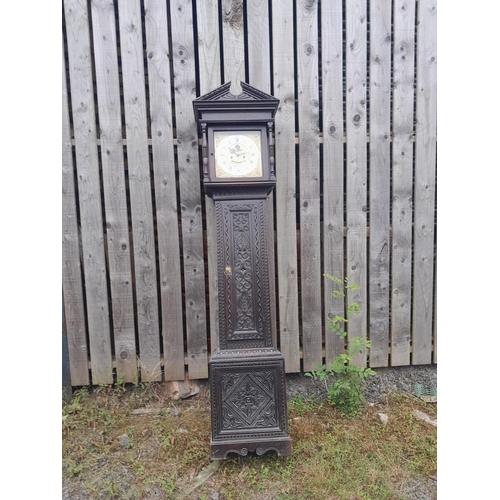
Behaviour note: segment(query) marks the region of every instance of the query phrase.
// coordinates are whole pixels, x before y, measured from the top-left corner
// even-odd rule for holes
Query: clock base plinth
[[[212,460],[222,460],[230,453],[236,453],[244,456],[251,452],[256,452],[258,456],[274,449],[279,456],[287,456],[291,454],[291,441],[287,433],[287,419],[284,359],[280,352],[273,348],[260,348],[256,349],[242,349],[216,350],[209,363],[210,377],[212,434],[210,444],[211,456]]]
[[[246,456],[250,453],[254,452],[259,456],[271,451],[275,451],[278,456],[291,456],[291,438],[280,438],[282,439],[268,440],[262,440],[240,441],[235,442],[231,441],[210,442],[210,448],[211,460],[222,460],[226,459],[229,453],[235,453],[241,456]]]

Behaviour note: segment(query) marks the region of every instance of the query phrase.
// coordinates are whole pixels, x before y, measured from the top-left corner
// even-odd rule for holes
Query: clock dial
[[[214,131],[215,158],[215,172],[217,178],[246,177],[262,177],[261,144],[260,131]]]

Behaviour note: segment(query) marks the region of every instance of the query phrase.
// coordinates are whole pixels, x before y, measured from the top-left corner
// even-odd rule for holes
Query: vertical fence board
[[[413,364],[431,364],[432,354],[433,269],[434,263],[434,214],[435,192],[436,142],[436,0],[422,0],[418,2],[417,38],[418,42],[417,53],[416,129],[415,142],[414,223],[413,334]]]
[[[196,97],[196,72],[195,67],[192,4],[185,0],[176,0],[171,3],[171,16],[173,47],[176,123],[177,129],[179,182],[181,209],[185,291],[185,307],[187,334],[187,347],[189,376],[194,379],[208,377],[204,257],[203,242],[202,205],[200,183],[200,170],[197,127],[193,112],[192,102]]]
[[[89,384],[89,380],[83,287],[81,273],[77,211],[77,202],[75,196],[74,169],[72,152],[70,122],[69,117],[65,59],[63,49],[62,66],[62,258],[62,273],[63,295],[71,385],[76,386]]]
[[[185,377],[182,290],[177,200],[174,153],[170,64],[169,57],[167,12],[165,2],[157,0],[145,0],[145,10],[146,48],[150,105],[152,148],[157,226],[158,253],[164,362],[164,372],[165,380],[181,380]]]
[[[391,325],[391,366],[409,365],[410,359],[411,317],[411,282],[412,236],[413,130],[414,95],[414,84],[415,0],[394,0],[394,53],[393,96],[393,123],[392,166],[393,170],[392,191],[392,258],[391,262],[392,292]]]
[[[270,54],[269,12],[268,0],[247,0],[247,10],[246,15],[247,19],[248,69],[249,73],[248,78],[248,83],[253,86],[267,93],[271,92],[270,83],[270,73],[271,69]]]
[[[366,2],[359,0],[346,0],[346,134],[347,138],[346,153],[346,199],[347,221],[347,266],[346,273],[350,283],[358,285],[358,290],[349,291],[347,295],[348,303],[357,302],[361,309],[360,313],[350,319],[348,326],[348,338],[366,336],[367,274],[366,264],[367,256],[366,227],[367,197],[367,156],[366,133],[367,127],[366,102],[367,34],[367,21]],[[365,365],[366,352],[353,357],[353,362],[359,365]]]
[[[370,153],[370,184],[369,189],[370,205],[369,274],[369,334],[371,345],[369,362],[371,367],[379,367],[388,366],[389,331],[390,241],[390,127],[391,69],[391,0],[382,0],[370,3]]]
[[[266,93],[271,93],[271,75],[270,44],[269,17],[269,5],[267,0],[249,0],[247,4],[247,27],[248,63],[249,73],[248,80],[249,84]],[[268,230],[267,244],[269,272],[270,303],[271,315],[271,326],[273,345],[277,346],[276,317],[275,260],[274,202],[274,190],[267,198],[266,203]]]
[[[197,0],[196,7],[197,16],[199,73],[200,95],[204,95],[221,85],[220,58],[218,0]],[[211,353],[219,346],[219,318],[218,295],[217,248],[215,211],[214,203],[212,198],[205,196],[205,200],[207,243],[207,259],[209,290],[210,343]]]
[[[119,20],[126,131],[132,228],[136,299],[138,323],[141,377],[143,381],[161,380],[161,368],[155,246],[151,184],[149,160],[143,50],[140,4],[139,0],[119,0]]]
[[[123,150],[119,76],[118,67],[115,15],[113,0],[93,0],[92,5],[92,27],[94,46],[97,96],[101,145],[101,154],[107,242],[115,352],[117,378],[125,382],[137,382],[137,367],[130,249]]]
[[[342,24],[342,0],[321,3],[322,62],[322,100],[323,122],[323,239],[324,273],[343,279],[344,274],[344,159],[343,142],[344,129],[343,118],[343,47]],[[334,287],[330,279],[324,279],[324,311],[323,316],[325,336],[325,356],[327,364],[344,351],[344,341],[327,328],[328,323],[337,315],[344,317],[344,301],[331,295]]]
[[[279,331],[280,349],[284,357],[286,372],[300,372],[300,364],[298,301],[296,221],[295,145],[295,110],[293,34],[293,10],[287,0],[273,1],[272,22],[273,50],[273,68],[274,94],[280,101],[275,120],[275,154],[277,183],[275,188],[276,200],[277,267],[278,281],[279,321]]]
[[[224,65],[224,74],[225,82],[231,82],[230,92],[234,95],[239,95],[241,92],[240,81],[245,81],[245,59],[244,36],[244,9],[243,0],[222,0],[222,21],[223,43]]]
[[[299,65],[298,86],[299,141],[300,236],[301,290],[302,322],[303,368],[306,372],[312,370],[322,361],[322,346],[321,275],[320,208],[319,134],[318,55],[318,37],[317,2],[307,1],[298,1],[297,6],[297,56]]]
[[[66,0],[64,4],[65,9],[71,90],[79,200],[84,272],[87,310],[89,311],[87,316],[92,372],[92,383],[97,384],[104,384],[113,382],[108,297],[101,202],[95,114],[93,90],[89,25],[89,19],[86,2]]]

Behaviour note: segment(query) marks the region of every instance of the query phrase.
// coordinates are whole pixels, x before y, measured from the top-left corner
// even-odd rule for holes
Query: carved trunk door
[[[216,209],[219,256],[218,270],[220,329],[220,349],[230,349],[272,347],[270,313],[268,262],[266,242],[266,206],[265,199],[247,200],[232,200],[216,201]]]

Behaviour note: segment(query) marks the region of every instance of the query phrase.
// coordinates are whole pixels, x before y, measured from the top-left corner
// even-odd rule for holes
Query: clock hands
[[[237,144],[233,147],[229,147],[229,149],[231,156],[231,160],[236,162],[240,162],[245,161],[247,152],[246,150],[241,148],[242,147],[238,144]],[[241,158],[240,157],[241,155],[245,155]]]

